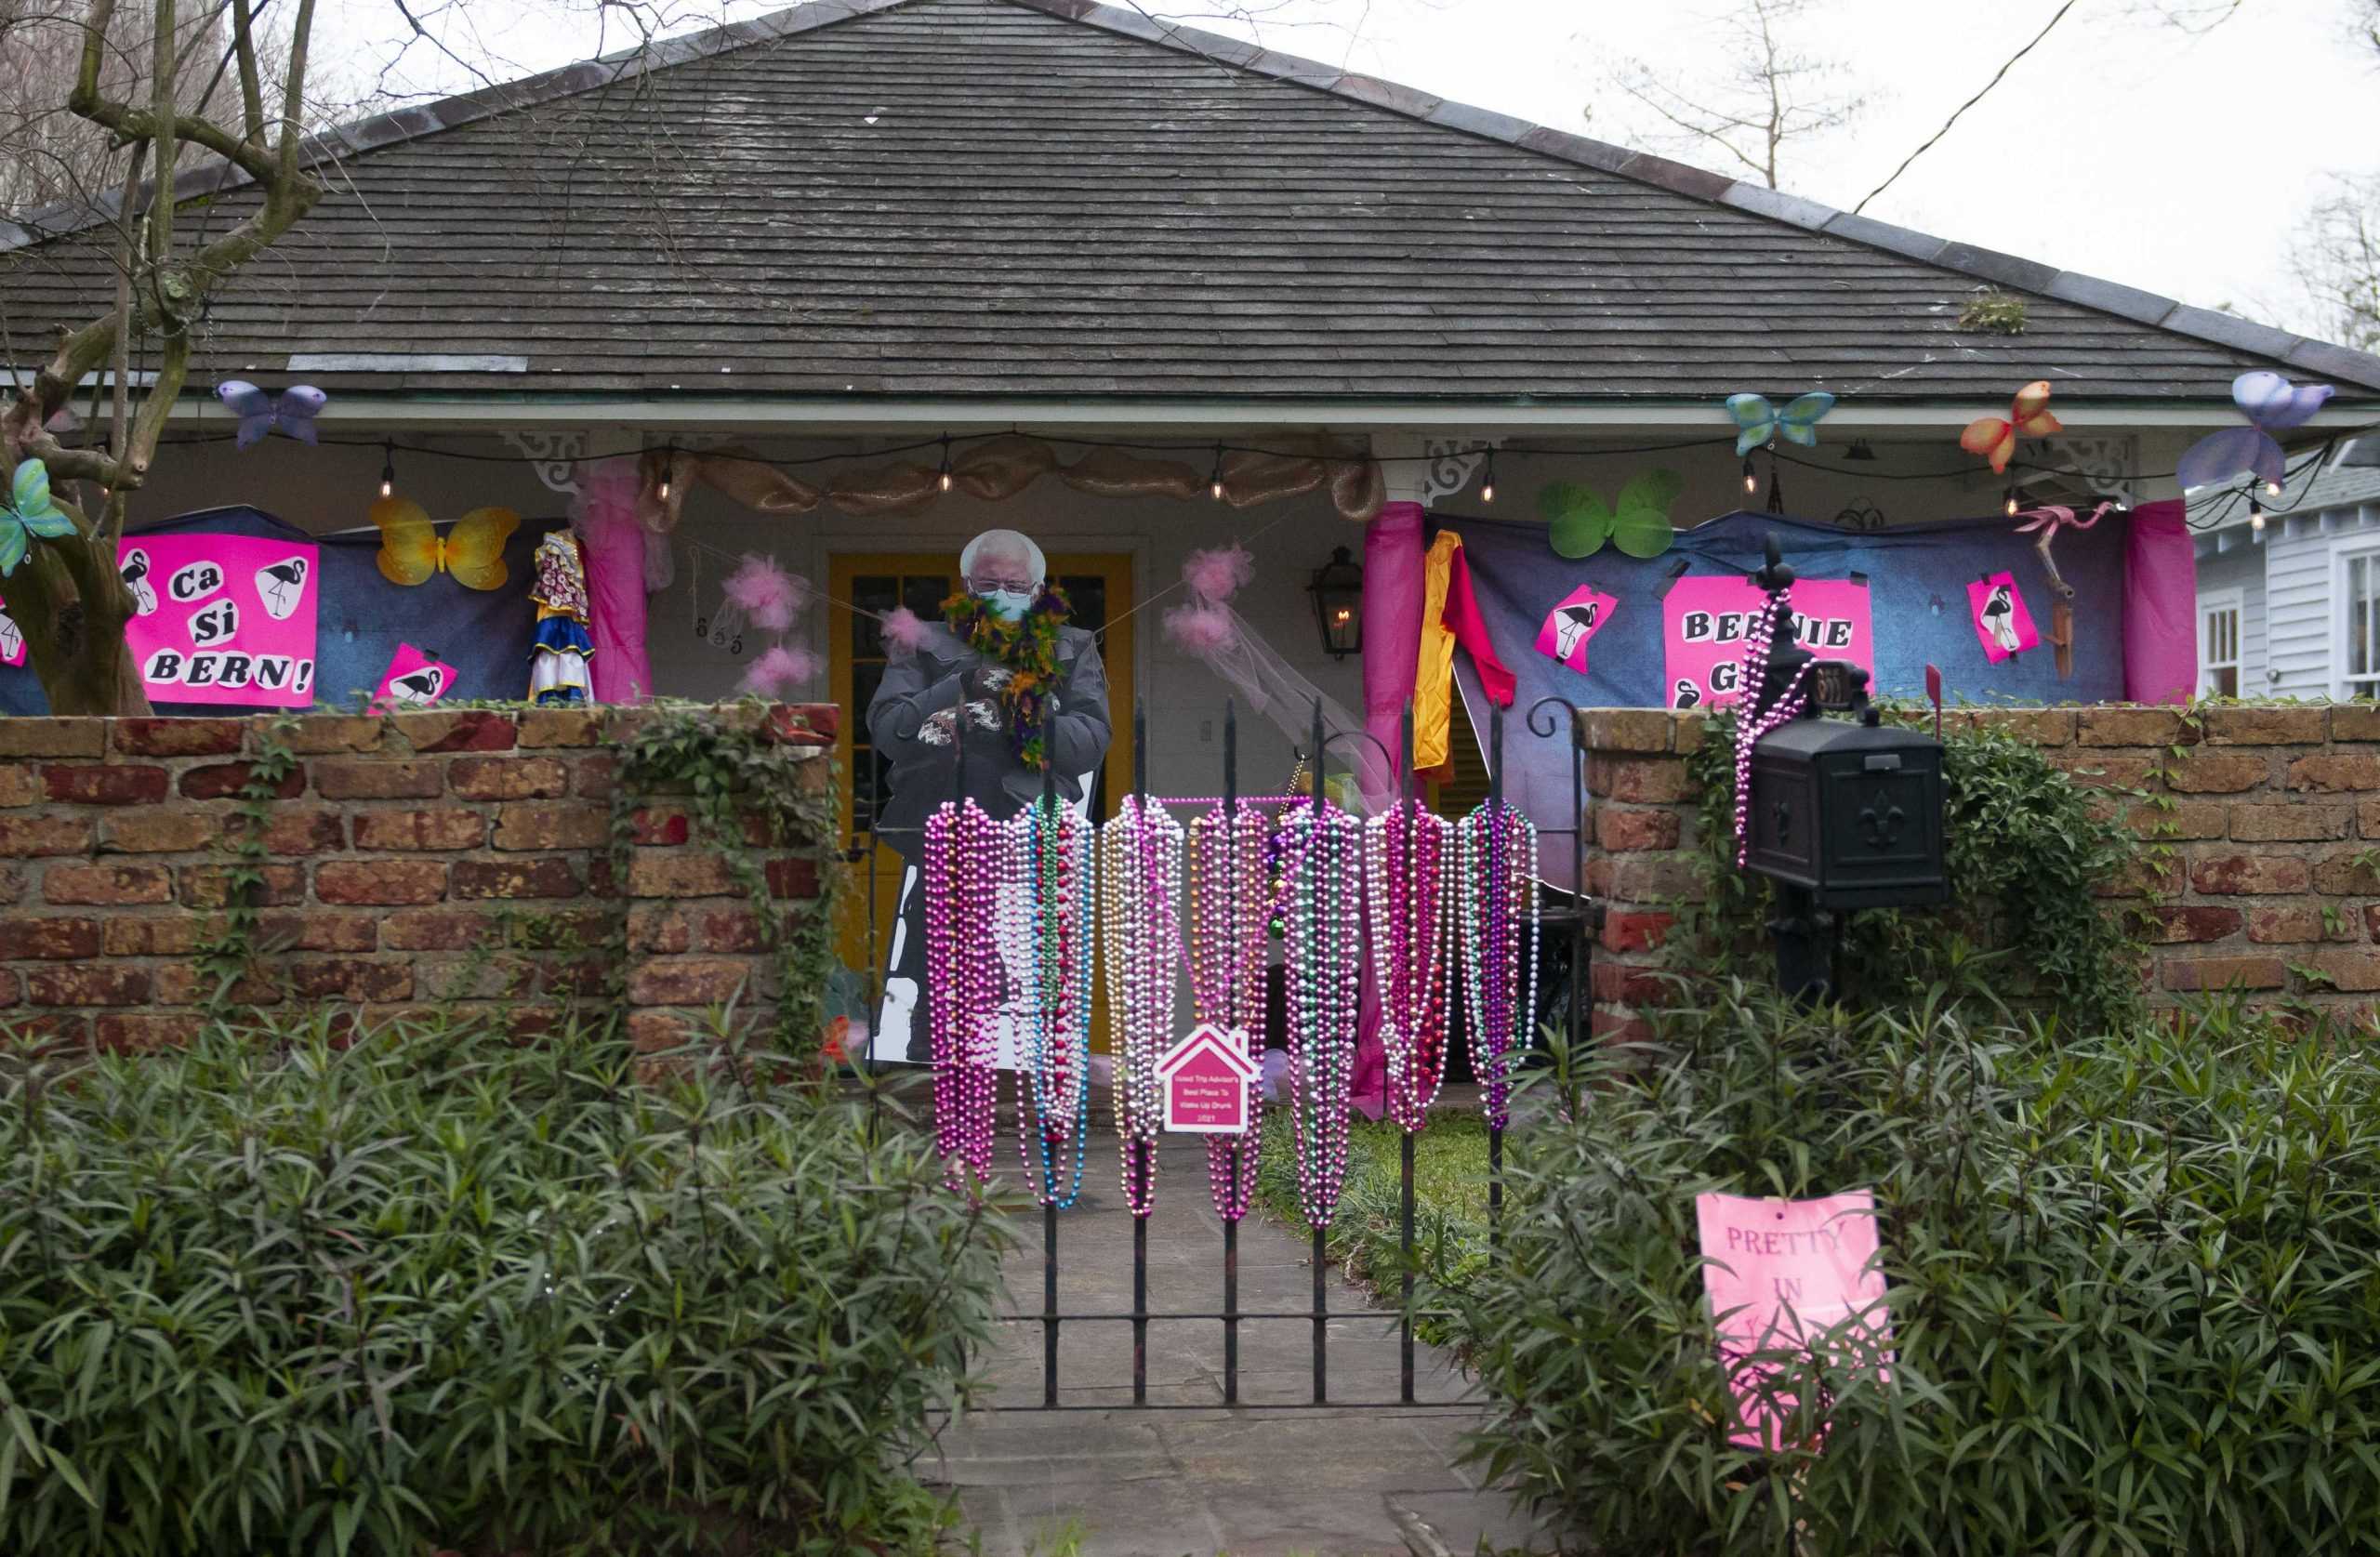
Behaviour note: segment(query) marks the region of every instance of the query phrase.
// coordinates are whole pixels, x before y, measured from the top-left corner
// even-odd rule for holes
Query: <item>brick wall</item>
[[[743,995],[757,1016],[771,999],[755,909],[720,853],[693,836],[687,812],[658,798],[638,811],[625,881],[617,881],[611,838],[616,746],[637,711],[554,709],[301,717],[284,740],[299,759],[265,817],[258,957],[233,993],[242,1003],[377,1017],[446,1004],[503,1009],[520,1026],[549,1023],[571,1000],[603,996],[620,934],[626,937],[625,995],[641,1041],[666,1042],[681,1013]],[[231,849],[248,826],[237,799],[271,721],[252,719],[0,719],[0,1024],[61,1040],[138,1049],[185,1036],[218,981],[200,957],[221,929]],[[780,915],[813,912],[821,864],[813,843],[766,859]],[[811,769],[827,785],[834,708],[773,709],[766,726],[776,738],[819,749]]]
[[[1995,725],[2037,745],[2079,785],[2108,791],[2105,804],[2171,855],[2102,889],[2140,912],[2151,951],[2144,975],[2158,999],[2236,985],[2257,998],[2372,1009],[2380,982],[2380,706],[2218,706],[2186,719],[2176,710],[2134,706],[1951,711],[1947,727]],[[1599,1032],[1625,1028],[1634,1008],[1661,995],[1647,974],[1673,923],[1672,904],[1698,891],[1697,864],[1686,855],[1697,823],[1685,761],[1701,742],[1702,716],[1633,709],[1586,709],[1578,716],[1592,798],[1588,886],[1608,904],[1593,977]]]

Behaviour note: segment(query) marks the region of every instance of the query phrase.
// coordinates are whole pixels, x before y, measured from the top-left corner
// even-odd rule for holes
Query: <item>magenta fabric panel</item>
[[[1417,682],[1424,585],[1423,508],[1418,502],[1389,502],[1366,528],[1364,550],[1362,666],[1365,718],[1368,730],[1401,763],[1401,719]],[[1394,767],[1383,778],[1376,768],[1377,754],[1363,764],[1367,791],[1382,801],[1390,798],[1399,773]]]
[[[2194,541],[2186,522],[2184,501],[2172,499],[2141,506],[2131,514],[2125,556],[2122,631],[2125,696],[2141,704],[2188,703],[2195,693],[2199,679]]]
[[[646,646],[647,613],[643,562],[644,539],[637,516],[639,480],[636,458],[625,456],[587,467],[572,508],[573,522],[581,542],[591,609],[589,630],[595,645],[589,670],[593,697],[599,703],[635,703],[650,698],[654,685]]]

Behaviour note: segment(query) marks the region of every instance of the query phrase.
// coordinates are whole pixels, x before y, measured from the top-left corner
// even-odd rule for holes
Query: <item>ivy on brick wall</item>
[[[781,1053],[807,1055],[814,1050],[826,1023],[826,996],[833,962],[835,871],[823,845],[835,835],[839,809],[829,770],[804,743],[787,741],[769,718],[755,719],[749,705],[661,704],[644,712],[622,748],[618,782],[613,795],[612,840],[617,879],[627,884],[648,808],[664,801],[685,805],[695,829],[694,839],[719,856],[751,904],[760,948],[770,960],[774,1012],[773,1026]],[[798,895],[790,875],[816,872],[816,897],[788,912],[777,899]],[[798,846],[812,851],[808,859],[786,854]],[[747,989],[743,998],[752,1001],[765,993]]]
[[[1940,910],[1866,910],[1849,916],[1843,933],[1846,997],[1861,1004],[1897,1000],[1938,983],[1955,996],[2050,1006],[2069,1023],[2096,1031],[2141,1009],[2141,946],[2126,911],[2103,890],[2135,874],[2143,842],[2119,820],[2101,815],[2091,792],[2076,786],[2037,746],[2002,729],[1944,731],[1945,842],[1952,901]],[[1733,830],[1735,722],[1731,712],[1712,716],[1687,765],[1700,808],[1696,861],[1705,879],[1701,903],[1686,906],[1669,945],[1673,965],[1708,970],[1730,955],[1767,956],[1765,921],[1773,910],[1768,881],[1735,867]]]

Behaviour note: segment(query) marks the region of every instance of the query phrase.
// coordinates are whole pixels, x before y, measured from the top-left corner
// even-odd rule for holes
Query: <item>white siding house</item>
[[[2347,443],[2299,495],[2272,499],[2259,532],[2243,500],[2229,491],[2201,495],[2191,502],[2192,523],[2204,527],[2198,537],[2201,692],[2207,694],[2334,700],[2380,695],[2380,439]]]

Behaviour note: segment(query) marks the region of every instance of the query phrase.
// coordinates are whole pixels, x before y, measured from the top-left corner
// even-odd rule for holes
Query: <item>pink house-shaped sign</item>
[[[1250,1125],[1250,1087],[1263,1073],[1258,1062],[1247,1056],[1245,1034],[1227,1031],[1213,1023],[1202,1023],[1157,1061],[1157,1073],[1163,1097],[1163,1128],[1169,1131],[1201,1133],[1238,1133]]]

